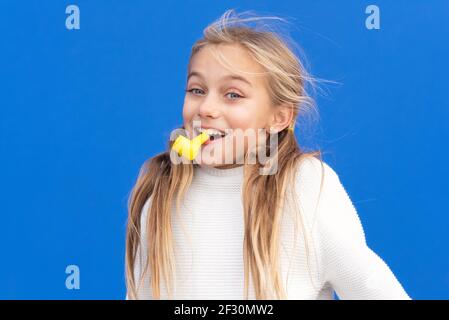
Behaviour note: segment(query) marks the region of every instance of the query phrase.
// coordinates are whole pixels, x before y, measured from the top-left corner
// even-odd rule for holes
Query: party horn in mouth
[[[198,135],[198,136],[191,140],[181,135],[177,137],[172,147],[172,149],[180,155],[188,159],[188,160],[192,160],[196,158],[198,152],[202,144],[208,140],[210,136],[207,133],[203,132]]]

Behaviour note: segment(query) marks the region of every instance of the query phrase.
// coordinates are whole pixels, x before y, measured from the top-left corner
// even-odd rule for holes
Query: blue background
[[[8,1],[0,3],[1,46],[0,51],[1,96],[0,109],[0,185],[1,205],[0,236],[1,252],[0,275],[0,299],[123,299],[125,295],[124,263],[126,209],[127,197],[144,160],[164,150],[171,131],[182,123],[182,107],[187,63],[191,45],[202,35],[202,29],[228,9],[251,10],[263,15],[272,14],[295,19],[294,27],[287,27],[295,41],[304,49],[310,70],[315,76],[341,83],[325,86],[325,91],[316,96],[321,119],[307,129],[296,133],[307,148],[319,147],[325,152],[324,158],[338,173],[361,217],[370,247],[386,261],[413,299],[449,299],[448,156],[447,145],[449,121],[447,80],[449,49],[449,1],[220,1],[169,1],[154,3],[147,1]],[[67,30],[65,8],[70,4],[78,4],[81,14],[81,30]],[[365,7],[374,3],[380,7],[381,30],[367,30]],[[72,264],[78,265],[81,272],[80,290],[67,290],[65,268]]]

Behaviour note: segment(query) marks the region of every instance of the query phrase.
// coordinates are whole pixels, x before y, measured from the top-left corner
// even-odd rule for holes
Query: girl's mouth
[[[209,139],[202,145],[205,145],[217,142],[218,141],[225,137],[228,134],[220,130],[212,129],[203,129],[199,127],[195,127],[197,128],[194,128],[195,136],[198,136],[200,133],[205,132],[209,135]]]
[[[213,143],[214,143],[222,139],[225,136],[218,135],[220,136],[210,136],[210,138],[202,145],[207,145]]]

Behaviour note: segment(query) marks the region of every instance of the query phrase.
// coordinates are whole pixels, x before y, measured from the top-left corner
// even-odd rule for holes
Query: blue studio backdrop
[[[339,83],[327,84],[316,96],[320,118],[309,129],[296,131],[299,140],[310,148],[319,147],[324,153],[324,159],[338,173],[362,220],[368,243],[388,264],[413,299],[449,299],[448,159],[449,115],[448,107],[449,1],[387,0],[365,1],[168,1],[155,3],[142,0],[125,1],[87,0],[61,1],[46,0],[30,1],[5,0],[0,2],[0,80],[1,84],[0,121],[0,242],[2,249],[0,268],[0,299],[123,299],[126,294],[124,272],[126,210],[127,198],[143,162],[166,148],[170,132],[181,124],[187,64],[191,46],[206,26],[231,7],[238,12],[250,10],[262,15],[275,15],[293,20],[294,27],[286,26],[291,36],[304,51],[310,71],[314,76]],[[377,5],[381,28],[367,29],[368,5]],[[79,9],[79,28],[67,28],[67,10],[73,4]],[[79,288],[69,289],[66,282],[71,265],[79,271]]]

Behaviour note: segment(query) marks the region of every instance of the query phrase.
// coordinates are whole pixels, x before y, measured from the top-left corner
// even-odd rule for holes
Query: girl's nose
[[[207,97],[200,106],[199,108],[199,112],[198,112],[201,118],[215,118],[219,116],[220,112],[218,103],[211,98],[212,97]]]

